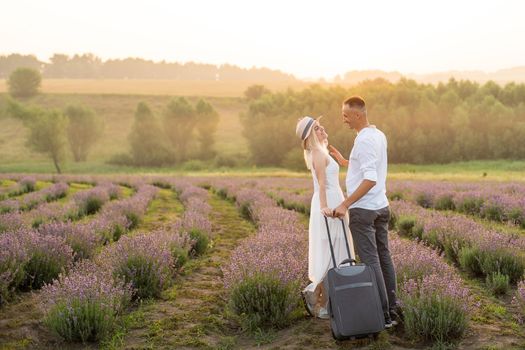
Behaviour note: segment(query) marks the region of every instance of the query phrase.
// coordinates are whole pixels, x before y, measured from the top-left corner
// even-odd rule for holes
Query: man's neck
[[[369,122],[367,122],[363,124],[357,128],[356,129],[357,133],[361,132],[364,129],[370,126]]]

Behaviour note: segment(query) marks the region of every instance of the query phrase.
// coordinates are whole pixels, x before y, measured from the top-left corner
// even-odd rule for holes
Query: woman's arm
[[[312,161],[314,169],[319,185],[319,193],[321,212],[326,216],[332,216],[332,210],[327,207],[326,190],[326,171],[327,161],[326,156],[319,151],[313,151],[312,157]]]
[[[328,146],[330,154],[331,155],[336,159],[340,166],[343,166],[348,167],[349,165],[349,160],[346,160],[342,155],[334,146],[330,145]]]

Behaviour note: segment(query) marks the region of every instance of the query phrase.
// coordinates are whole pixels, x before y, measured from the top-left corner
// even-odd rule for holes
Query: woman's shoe
[[[315,303],[312,303],[313,295],[313,293],[308,291],[302,291],[301,294],[303,302],[303,303],[308,314],[313,317],[315,316],[314,307],[315,307]]]
[[[321,307],[319,310],[318,316],[316,317],[323,319],[329,319],[330,317],[330,316],[326,308],[325,307]]]

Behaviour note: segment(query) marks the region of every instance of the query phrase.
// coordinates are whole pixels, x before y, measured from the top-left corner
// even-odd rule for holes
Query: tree
[[[244,95],[246,99],[250,101],[259,99],[262,95],[270,93],[270,89],[269,91],[264,85],[251,85],[245,90]]]
[[[131,148],[131,153],[134,163],[141,166],[159,166],[164,164],[169,161],[169,154],[159,123],[146,103],[140,102],[137,106],[133,127],[128,137]]]
[[[15,101],[10,100],[8,103],[8,115],[21,120],[30,132],[26,141],[26,145],[36,152],[44,153],[50,156],[58,173],[61,173],[60,163],[65,159],[67,139],[66,132],[68,123],[68,119],[60,110],[48,110],[36,107],[26,107]]]
[[[170,101],[168,104],[164,114],[164,128],[167,136],[174,150],[176,161],[181,162],[187,159],[187,152],[193,137],[193,134],[197,121],[195,117],[195,111],[192,105],[183,97],[179,97]]]
[[[103,120],[91,109],[80,105],[70,105],[63,111],[69,120],[67,131],[67,135],[74,158],[75,162],[85,161],[87,158],[87,154],[96,141],[100,138],[103,132],[104,126]]]
[[[201,99],[197,103],[195,108],[197,120],[196,128],[198,133],[197,138],[200,144],[200,148],[201,158],[208,159],[213,157],[213,148],[215,141],[215,135],[218,125],[220,119],[218,114],[211,104]]]
[[[41,83],[41,74],[37,70],[29,68],[18,68],[11,73],[8,80],[9,92],[12,96],[17,97],[29,97],[33,96],[37,94]]]

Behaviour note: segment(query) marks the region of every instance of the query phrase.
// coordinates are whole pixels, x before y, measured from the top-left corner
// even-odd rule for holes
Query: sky
[[[73,54],[92,53],[104,59],[113,58],[140,57],[157,61],[196,62],[216,64],[230,63],[243,67],[266,67],[291,73],[300,78],[329,78],[347,71],[376,69],[420,74],[452,70],[480,70],[488,72],[525,65],[525,1],[445,0],[431,1],[378,0],[314,1],[271,0],[257,1],[245,0],[187,1],[165,0],[136,1],[104,0],[77,1],[67,0],[0,0],[0,55],[12,53],[33,54],[46,62],[53,53]]]

